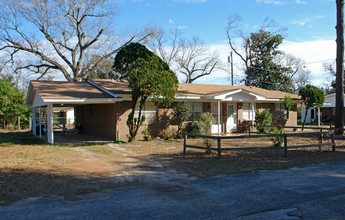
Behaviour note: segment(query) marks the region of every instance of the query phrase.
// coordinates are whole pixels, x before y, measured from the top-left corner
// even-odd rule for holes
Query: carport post
[[[37,131],[36,126],[36,109],[34,106],[32,109],[33,113],[32,120],[32,131],[33,135],[37,136],[35,135],[37,135],[36,132],[37,134],[36,129]]]
[[[255,122],[254,119],[255,121],[254,112],[255,114],[254,107],[254,100],[252,103],[252,132],[254,132],[255,126],[254,128]]]
[[[39,135],[41,139],[42,137],[42,130],[41,115],[41,106],[39,106]]]
[[[221,116],[220,111],[221,113],[220,108],[220,101],[218,101],[218,113],[217,111],[218,115],[218,123],[217,121],[218,125],[218,136],[220,136],[220,118]]]
[[[54,144],[54,139],[53,122],[53,108],[52,104],[48,104],[47,107],[47,137],[48,141],[50,144]]]

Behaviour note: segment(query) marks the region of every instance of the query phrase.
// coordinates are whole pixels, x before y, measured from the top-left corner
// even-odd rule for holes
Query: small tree
[[[257,126],[258,131],[261,132],[267,133],[270,132],[272,124],[272,115],[266,108],[265,110],[261,112],[257,111],[256,112],[255,118],[255,122]]]
[[[289,96],[285,96],[284,99],[283,104],[283,108],[286,109],[287,113],[287,119],[289,119],[289,112],[295,104],[292,102],[292,98]]]
[[[140,126],[141,126],[145,119],[142,115],[142,110],[146,101],[150,97],[153,103],[157,105],[161,104],[167,106],[171,105],[173,103],[178,81],[176,76],[169,68],[167,64],[156,55],[150,51],[144,46],[138,43],[132,43],[127,46],[123,47],[115,57],[114,68],[115,71],[120,74],[120,78],[126,79],[131,89],[132,103],[131,111],[128,117],[127,124],[129,128],[129,137],[128,141],[130,142],[134,140]],[[135,110],[138,105],[138,116],[135,118]]]
[[[307,112],[309,108],[315,107],[319,108],[323,105],[324,101],[324,94],[322,90],[314,86],[308,84],[299,91],[299,95],[301,96],[302,101],[304,104],[306,108],[304,119],[302,126],[302,131],[303,131],[306,120]]]
[[[177,122],[178,126],[177,134],[179,137],[182,128],[183,122],[185,122],[191,114],[191,106],[184,102],[180,102],[173,108],[174,114],[174,118]]]

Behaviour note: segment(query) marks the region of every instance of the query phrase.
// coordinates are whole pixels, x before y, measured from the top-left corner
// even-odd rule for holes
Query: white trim
[[[190,99],[194,100],[201,99],[201,96],[175,96],[175,99]]]
[[[46,134],[48,143],[53,144],[54,144],[54,138],[53,121],[53,108],[52,104],[48,104],[47,107],[47,127]]]
[[[220,117],[221,119],[220,111],[221,113],[220,108],[221,108],[220,101],[218,101],[217,105],[218,103],[218,110],[217,108],[218,112],[218,136],[220,136]]]
[[[32,119],[32,131],[33,135],[37,136],[35,135],[37,135],[36,132],[37,131],[36,124],[36,119],[37,121],[36,116],[36,109],[34,106],[32,109],[33,114]]]
[[[115,98],[117,98],[117,95],[113,93],[112,93],[106,89],[99,85],[95,83],[90,80],[87,80],[86,82],[94,86],[104,92]]]
[[[41,117],[42,119],[41,114],[41,106],[39,106],[39,135],[41,139],[42,137],[42,124]]]
[[[255,100],[269,100],[271,99],[267,99],[265,96],[259,95],[257,94],[244,89],[236,89],[238,90],[231,91],[231,92],[220,95],[215,96],[214,98],[216,99],[220,99],[224,101],[226,101],[229,96],[232,95],[239,93],[242,93],[247,94],[251,96],[253,96],[257,99]],[[280,100],[279,98],[278,100]]]
[[[67,103],[105,103],[118,102],[122,101],[122,98],[116,98],[102,99],[98,99],[87,98],[83,99],[43,99],[44,103],[62,104]]]

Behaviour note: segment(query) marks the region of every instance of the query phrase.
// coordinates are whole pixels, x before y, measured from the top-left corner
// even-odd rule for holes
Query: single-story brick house
[[[130,112],[131,100],[131,91],[126,82],[122,81],[107,79],[93,79],[85,82],[31,81],[28,92],[26,103],[27,106],[33,107],[33,129],[33,133],[42,137],[45,135],[49,143],[54,143],[53,114],[53,108],[62,106],[67,107],[74,107],[75,115],[75,123],[82,133],[109,138],[111,140],[125,140],[128,133],[128,128],[126,124],[127,117]],[[196,121],[201,112],[211,112],[217,121],[212,126],[212,133],[219,134],[229,133],[239,131],[241,126],[247,122],[254,123],[255,115],[256,110],[268,109],[276,117],[284,117],[284,110],[282,107],[282,103],[285,96],[289,95],[296,103],[300,101],[297,95],[287,93],[279,91],[272,91],[254,87],[240,86],[193,84],[188,84],[180,83],[175,96],[175,102],[179,102],[183,101],[189,103],[193,112],[188,121]],[[157,136],[166,130],[177,127],[171,122],[172,114],[172,107],[167,108],[160,106],[155,106],[152,102],[147,102],[143,111],[152,136]],[[293,126],[297,126],[297,105],[290,111],[287,120],[287,125]],[[42,126],[45,130],[43,135]],[[139,136],[143,133],[139,132]]]

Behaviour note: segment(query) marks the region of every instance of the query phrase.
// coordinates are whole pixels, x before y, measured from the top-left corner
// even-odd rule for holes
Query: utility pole
[[[231,77],[231,84],[233,87],[234,83],[234,79],[233,66],[233,54],[231,50],[230,55],[229,57],[228,55],[228,63],[230,63]]]
[[[336,108],[335,133],[339,135],[343,135],[344,133],[343,129],[344,123],[344,67],[344,0],[336,0],[337,20],[336,33],[337,37],[336,41],[337,45],[336,60]]]

